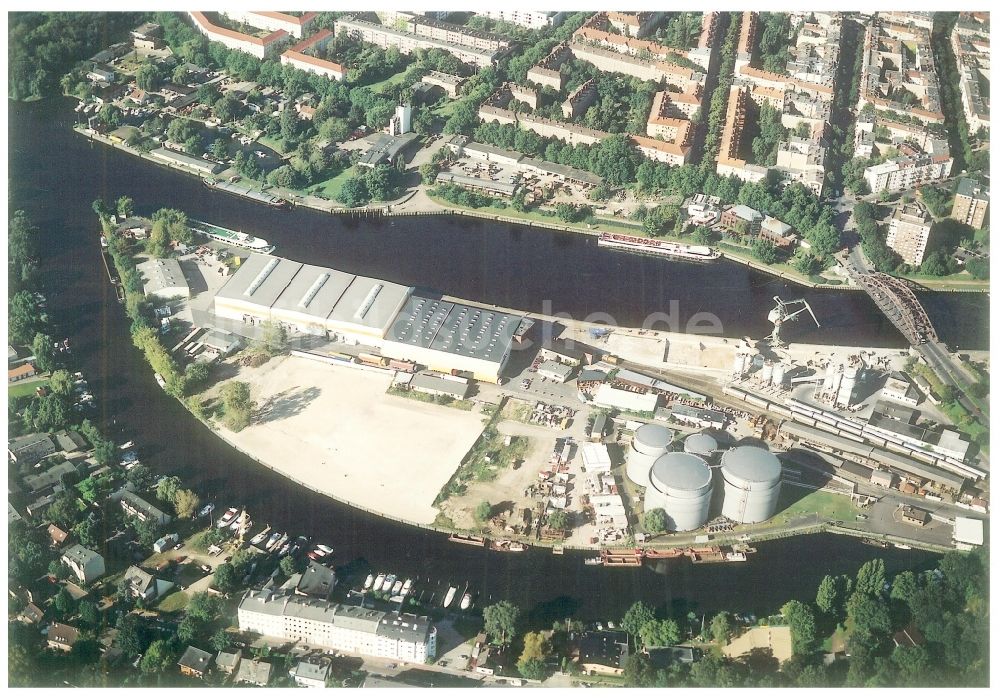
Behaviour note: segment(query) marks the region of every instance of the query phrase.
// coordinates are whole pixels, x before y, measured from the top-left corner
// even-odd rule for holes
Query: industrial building
[[[646,512],[662,507],[667,516],[667,529],[671,531],[688,531],[699,528],[707,522],[712,492],[712,473],[707,463],[701,457],[681,452],[672,452],[659,456],[649,474],[650,486],[645,493],[644,507]]]
[[[190,288],[177,259],[167,259],[151,259],[136,265],[136,270],[142,275],[144,292],[147,297],[156,297],[164,300],[177,297],[190,298]]]
[[[644,424],[635,431],[629,450],[627,459],[626,474],[631,481],[641,487],[648,488],[650,484],[650,472],[655,462],[662,456],[668,453],[673,436],[670,430],[662,426],[654,424]]]
[[[751,446],[740,446],[726,452],[722,457],[721,468],[724,484],[724,490],[722,514],[732,521],[743,524],[765,521],[774,515],[780,493],[781,479],[781,466],[777,457],[763,448]]]
[[[882,389],[881,394],[883,398],[891,400],[908,405],[917,406],[920,399],[919,391],[901,374],[895,372],[890,375]]]
[[[509,357],[515,333],[523,321],[523,316],[415,295],[412,287],[262,254],[251,254],[218,292],[213,303],[216,318],[233,320],[252,325],[268,322],[280,323],[290,330],[374,347],[390,358],[412,361],[441,372],[464,371],[479,380],[496,382]]]
[[[656,393],[641,393],[615,388],[605,382],[599,386],[593,397],[593,403],[598,406],[641,415],[646,414],[653,416],[659,404],[660,395]]]
[[[436,656],[436,642],[437,630],[426,616],[381,612],[356,606],[332,603],[279,593],[269,590],[247,591],[238,608],[239,630],[255,632],[265,636],[295,640],[312,645],[336,649],[353,654],[394,659],[406,662],[424,663]]]

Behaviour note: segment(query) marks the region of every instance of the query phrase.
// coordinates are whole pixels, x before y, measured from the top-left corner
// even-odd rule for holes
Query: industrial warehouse
[[[476,380],[497,382],[510,354],[516,333],[525,320],[524,316],[430,298],[415,293],[412,287],[263,254],[251,254],[214,297],[214,312],[217,319],[233,320],[251,327],[266,322],[278,323],[291,331],[328,338],[338,342],[363,345],[377,349],[387,358],[415,362],[436,370],[469,372]]]

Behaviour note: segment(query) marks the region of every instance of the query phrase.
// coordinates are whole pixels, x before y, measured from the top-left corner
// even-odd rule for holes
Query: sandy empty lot
[[[776,626],[774,627],[754,627],[722,649],[723,654],[728,657],[740,657],[749,653],[756,648],[769,648],[773,657],[780,662],[784,662],[792,657],[790,626]]]
[[[438,512],[432,502],[483,430],[483,417],[479,414],[388,395],[389,375],[333,366],[298,357],[280,357],[258,368],[241,368],[238,379],[249,383],[258,408],[253,425],[236,434],[220,426],[221,435],[262,463],[318,491],[389,516],[423,524],[432,522]]]

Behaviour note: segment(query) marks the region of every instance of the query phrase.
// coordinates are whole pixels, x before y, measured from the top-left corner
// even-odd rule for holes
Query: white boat
[[[390,592],[391,589],[396,580],[396,576],[393,574],[389,574],[386,578],[382,586],[381,591],[386,592]]]
[[[162,376],[158,373],[154,373],[154,377],[156,381],[161,388],[165,388],[165,381]]]
[[[239,513],[239,509],[235,507],[231,507],[226,512],[219,520],[217,524],[218,528],[225,528],[229,526]]]
[[[403,580],[397,579],[393,585],[391,589],[391,594],[394,596],[399,594],[401,590],[403,585]]]
[[[375,579],[374,574],[369,574],[366,578],[363,586],[363,590],[368,590],[372,585]]]
[[[278,556],[282,557],[289,553],[292,547],[292,542],[288,542],[283,545],[278,553]]]
[[[408,595],[411,589],[412,585],[412,580],[407,578],[401,589],[400,594],[404,596]]]
[[[245,521],[249,526],[249,517],[246,511],[244,509],[230,525],[230,529],[237,531]]]
[[[268,254],[274,251],[275,247],[263,239],[241,232],[235,231],[197,220],[190,220],[189,224],[192,231],[200,234],[210,239],[237,247],[260,253]]]
[[[584,559],[584,565],[601,565],[603,561],[599,556],[595,557],[592,557]]]
[[[718,260],[722,255],[719,251],[707,246],[684,244],[616,233],[601,233],[598,242],[598,246],[616,248],[631,252],[697,262],[709,262]]]
[[[288,535],[283,533],[278,540],[273,546],[270,550],[275,552],[282,548],[288,540]]]
[[[380,591],[382,587],[383,583],[385,579],[385,574],[380,572],[376,577],[373,584],[372,589],[374,591]]]
[[[734,552],[726,552],[725,557],[726,561],[731,562],[743,562],[747,561],[747,555],[743,552],[736,551]]]
[[[265,539],[268,535],[270,531],[270,525],[250,539],[250,544],[256,546],[260,545]]]
[[[210,513],[214,511],[214,504],[210,503],[204,506],[198,513],[197,517],[202,517],[210,515]]]
[[[460,603],[460,610],[467,610],[471,604],[472,598],[470,593],[466,592],[463,596]]]
[[[120,445],[119,444],[119,449],[123,451],[130,449],[134,447],[134,441],[130,440]]]
[[[444,599],[442,606],[445,608],[449,607],[453,600],[457,592],[457,587],[450,587]]]
[[[264,549],[268,551],[276,545],[281,536],[280,532],[274,532],[267,541],[265,545],[264,544]]]
[[[326,555],[329,555],[333,553],[333,549],[326,545],[321,544],[317,544],[315,547],[316,550]]]

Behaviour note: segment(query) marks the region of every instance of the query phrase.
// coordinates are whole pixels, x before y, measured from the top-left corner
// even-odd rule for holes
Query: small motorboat
[[[403,585],[403,580],[397,579],[393,585],[391,589],[391,595],[395,596],[399,594],[401,590]]]
[[[380,591],[382,587],[383,583],[385,579],[385,574],[380,572],[376,577],[373,584],[372,591]]]
[[[264,546],[265,551],[270,551],[277,543],[281,536],[280,532],[273,532]]]
[[[396,580],[396,576],[393,574],[389,574],[386,578],[382,586],[381,591],[386,592],[391,592],[392,587]]]
[[[453,600],[457,592],[457,587],[450,587],[443,601],[442,606],[445,608],[449,607]]]
[[[471,605],[472,598],[470,593],[466,592],[463,596],[460,603],[460,610],[467,610]]]
[[[401,589],[400,594],[404,596],[408,595],[411,589],[412,585],[412,579],[406,579]]]
[[[239,512],[239,509],[235,507],[231,507],[226,512],[219,520],[217,524],[218,528],[227,528],[237,516]]]
[[[362,588],[363,590],[367,590],[372,587],[375,578],[373,574],[369,574],[366,578]]]
[[[258,546],[263,543],[271,530],[270,525],[250,539],[250,545]]]

